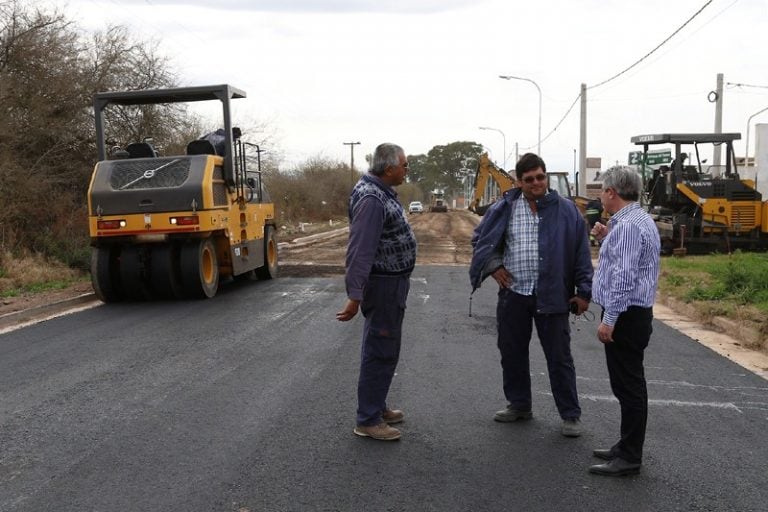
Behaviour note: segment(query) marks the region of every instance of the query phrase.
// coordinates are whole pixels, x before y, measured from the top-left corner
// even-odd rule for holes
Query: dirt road
[[[446,213],[426,213],[409,215],[409,220],[416,236],[418,243],[417,265],[468,265],[471,258],[471,250],[470,241],[473,229],[480,222],[480,217],[467,211],[454,210]],[[343,274],[347,239],[345,231],[315,243],[307,245],[284,244],[280,250],[280,275],[287,277],[325,276]]]

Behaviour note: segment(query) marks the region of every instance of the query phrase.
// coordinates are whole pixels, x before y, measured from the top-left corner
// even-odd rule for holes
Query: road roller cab
[[[231,124],[230,100],[245,97],[245,92],[227,85],[101,93],[94,96],[98,158],[91,180],[88,196],[89,225],[92,250],[91,273],[94,290],[101,301],[139,300],[155,298],[205,298],[215,296],[221,278],[270,279],[276,277],[278,268],[274,207],[261,181],[259,147],[242,140],[240,130]],[[104,110],[113,105],[140,105],[202,101],[221,101],[224,128],[189,143],[184,155],[159,155],[150,140],[139,141],[115,148],[107,155]],[[254,148],[257,170],[247,170],[247,152]]]

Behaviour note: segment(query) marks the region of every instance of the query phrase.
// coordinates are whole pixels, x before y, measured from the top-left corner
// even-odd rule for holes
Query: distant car
[[[414,201],[409,204],[409,210],[408,208],[409,213],[423,213],[424,209],[422,203],[419,201]]]

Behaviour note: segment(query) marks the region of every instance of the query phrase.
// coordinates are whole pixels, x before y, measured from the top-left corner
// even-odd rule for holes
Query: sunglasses
[[[547,178],[546,174],[541,173],[543,174],[538,174],[534,176],[528,176],[522,179],[523,182],[527,184],[531,184],[535,181],[541,182],[547,179]]]

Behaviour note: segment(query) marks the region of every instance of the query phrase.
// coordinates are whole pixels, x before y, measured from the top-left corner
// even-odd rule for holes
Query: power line
[[[624,74],[638,65],[658,50],[670,40],[685,27],[707,7],[711,4],[713,0],[708,0],[705,4],[669,36],[653,49],[631,65],[615,75],[597,84],[587,87],[588,90],[602,86]],[[579,93],[576,98],[563,116],[553,129],[540,141],[542,142],[548,139],[558,128],[566,118],[581,97]],[[535,146],[530,146],[521,149],[525,150],[533,148]]]
[[[749,85],[751,84],[736,83],[728,82],[725,84],[729,86],[740,87],[759,88],[768,89],[768,85]]]
[[[603,85],[617,78],[638,65],[643,61],[654,53],[670,40],[695,18],[707,7],[711,4],[713,0],[708,0],[703,6],[670,35],[652,50],[628,67],[615,75],[597,84],[588,87],[587,89],[592,89]]]
[[[732,0],[732,2],[715,14],[708,20],[702,23],[697,27],[686,34],[677,40],[677,46],[667,47],[665,52],[660,52],[655,55],[655,59],[650,59],[645,62],[646,67],[651,65],[659,59],[663,58],[668,53],[675,50],[675,48],[680,46],[684,42],[692,37],[712,23],[724,13],[740,1],[738,0]],[[642,72],[643,68],[642,67],[635,70],[635,72],[629,76],[634,76],[634,74]]]
[[[559,127],[566,118],[576,104],[579,100],[581,96],[580,92],[560,120],[550,132],[543,138],[542,138],[540,142],[546,141]],[[526,150],[531,149],[537,146],[536,145],[532,145],[527,147],[521,148],[519,149]]]

